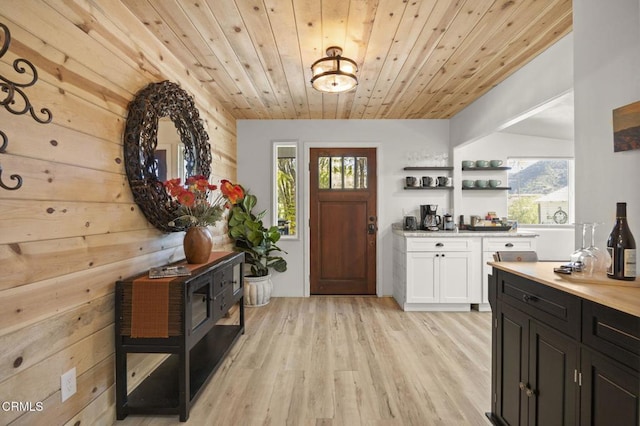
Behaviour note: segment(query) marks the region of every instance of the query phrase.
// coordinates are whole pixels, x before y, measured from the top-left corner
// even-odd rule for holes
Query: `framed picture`
[[[613,110],[614,152],[640,149],[640,101],[633,103]]]

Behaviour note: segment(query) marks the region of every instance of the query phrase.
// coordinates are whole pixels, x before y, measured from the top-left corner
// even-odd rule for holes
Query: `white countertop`
[[[394,234],[410,238],[416,237],[421,238],[453,238],[486,237],[498,237],[521,238],[530,238],[539,236],[535,233],[526,231],[521,232],[499,231],[474,231],[462,230],[457,232],[453,231],[428,231],[424,230],[408,231],[403,230],[401,224],[393,224],[392,229]]]

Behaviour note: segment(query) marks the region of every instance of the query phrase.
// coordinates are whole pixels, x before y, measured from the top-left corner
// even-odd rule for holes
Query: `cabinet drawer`
[[[584,300],[583,305],[583,324],[582,337],[583,343],[640,372],[640,318],[633,316],[599,304]]]
[[[534,318],[578,340],[580,336],[581,302],[579,298],[575,296],[503,271],[497,271],[498,285],[498,297],[507,303],[529,314]]]
[[[471,250],[471,240],[467,239],[451,238],[407,238],[407,251],[439,251],[437,252],[446,251],[450,252],[453,251],[458,251],[462,252]]]
[[[233,272],[233,266],[229,265],[215,272],[214,277],[214,295],[224,290],[226,287],[231,286],[234,279]]]
[[[496,251],[526,251],[535,250],[535,242],[533,238],[485,238],[483,241],[483,251],[495,252]]]
[[[215,296],[212,300],[213,323],[214,322],[218,321],[229,309],[234,303],[233,290],[231,286],[229,286]]]

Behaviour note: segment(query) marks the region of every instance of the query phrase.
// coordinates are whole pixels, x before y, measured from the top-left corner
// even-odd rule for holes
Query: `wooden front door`
[[[349,294],[372,295],[376,294],[376,273],[377,201],[376,152],[375,148],[318,148],[310,150],[310,288],[311,294],[336,295]]]

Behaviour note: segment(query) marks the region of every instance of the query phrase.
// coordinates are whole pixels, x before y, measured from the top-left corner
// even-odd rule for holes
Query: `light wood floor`
[[[402,312],[392,298],[356,297],[314,297],[310,298],[275,298],[266,307],[246,309],[246,331],[193,407],[187,425],[407,425],[489,425],[483,413],[490,409],[490,313],[420,313]],[[177,416],[130,416],[116,425],[179,425]]]

